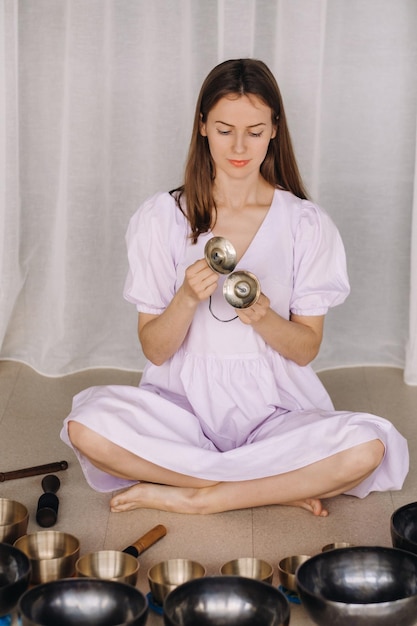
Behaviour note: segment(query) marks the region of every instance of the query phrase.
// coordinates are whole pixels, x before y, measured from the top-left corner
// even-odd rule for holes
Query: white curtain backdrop
[[[417,89],[417,0],[118,0],[0,0],[0,359],[22,360],[43,374],[58,375],[98,365],[140,370],[145,362],[136,337],[136,310],[121,297],[127,266],[124,237],[129,217],[147,196],[180,184],[189,140],[195,103],[202,80],[213,66],[226,59],[247,56],[262,58],[275,74],[282,90],[300,168],[313,199],[329,211],[340,230],[346,246],[352,292],[346,303],[328,313],[322,350],[315,368],[362,365],[389,365],[404,368],[406,383],[417,384],[417,190],[416,147]]]

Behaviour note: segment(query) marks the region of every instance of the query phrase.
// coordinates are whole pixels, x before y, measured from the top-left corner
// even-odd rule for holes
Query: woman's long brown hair
[[[202,136],[200,132],[200,122],[206,122],[208,114],[221,98],[230,95],[256,95],[272,110],[272,123],[277,127],[276,137],[270,140],[267,153],[260,169],[262,175],[271,185],[290,191],[300,198],[308,198],[300,175],[293,149],[281,95],[276,81],[270,70],[262,61],[253,59],[238,59],[226,61],[216,66],[209,74],[202,85],[197,102],[191,141],[185,169],[183,185],[170,192],[176,199],[179,207],[189,220],[192,240],[195,244],[199,235],[208,231],[214,226],[216,219],[216,207],[213,195],[213,183],[215,176],[215,166],[210,153],[207,137]]]

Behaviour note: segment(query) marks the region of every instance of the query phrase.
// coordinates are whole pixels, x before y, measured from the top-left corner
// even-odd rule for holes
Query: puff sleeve
[[[303,201],[298,225],[295,233],[294,256],[294,278],[293,293],[290,306],[291,313],[309,316],[326,314],[329,308],[342,303],[348,295],[350,290],[346,266],[346,258],[343,243],[338,230],[328,214],[324,210],[310,202]]]
[[[185,244],[187,237],[186,219],[179,209],[174,198],[169,193],[159,193],[146,200],[131,218],[126,235],[126,240],[129,268],[124,287],[123,295],[126,300],[135,304],[139,312],[154,314],[161,314],[171,301],[176,289],[176,260]]]

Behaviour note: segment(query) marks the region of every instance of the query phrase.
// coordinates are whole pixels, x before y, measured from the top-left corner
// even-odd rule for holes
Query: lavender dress
[[[217,481],[240,481],[284,473],[311,464],[355,445],[379,438],[385,445],[384,461],[374,473],[349,493],[364,498],[370,491],[400,489],[408,471],[408,444],[388,420],[370,414],[335,411],[327,392],[310,366],[301,367],[271,349],[254,330],[238,320],[223,323],[212,317],[206,300],[200,304],[183,345],[175,355],[161,366],[147,363],[139,387],[115,385],[88,388],[75,396],[71,413],[66,420],[60,437],[70,446],[66,425],[68,420],[78,421],[120,446],[156,464],[180,473]],[[288,192],[277,190],[265,219],[236,269],[247,269],[256,275],[274,310],[287,319],[291,313],[308,316],[325,314],[329,307],[343,303],[349,292],[343,245],[338,232],[328,215],[311,202],[298,199]],[[141,312],[156,314],[163,312],[182,283],[186,268],[204,255],[204,246],[213,233],[202,235],[194,246],[189,239],[187,221],[168,193],[160,193],[147,200],[132,217],[127,234],[129,266],[124,295]],[[111,491],[136,482],[118,479],[94,467],[75,449],[89,485],[99,491]],[[222,321],[234,317],[235,312],[222,295],[223,275],[212,299],[212,310]]]

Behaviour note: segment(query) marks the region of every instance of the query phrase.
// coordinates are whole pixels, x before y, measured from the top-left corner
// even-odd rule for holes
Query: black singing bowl
[[[403,506],[395,511],[391,516],[390,525],[392,544],[395,548],[399,548],[417,554],[417,501]]]
[[[167,596],[164,603],[164,626],[289,626],[290,611],[288,600],[278,589],[267,583],[253,579],[237,576],[214,576],[191,580],[180,585]]]
[[[31,570],[29,558],[21,551],[11,545],[4,543],[0,543],[0,616],[6,615],[12,611],[17,604],[20,597],[28,588]]]
[[[146,597],[134,586],[116,581],[84,578],[72,578],[53,581],[38,585],[28,590],[19,600],[19,611],[23,626],[92,626],[142,626],[146,624],[148,612],[148,603]]]
[[[341,626],[410,626],[417,623],[417,555],[393,548],[377,547],[352,547],[328,551],[316,555],[299,566],[296,575],[297,585],[300,598],[306,611],[316,624],[323,626],[334,624]]]

